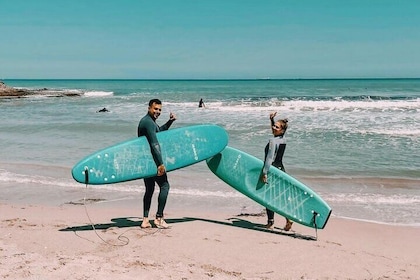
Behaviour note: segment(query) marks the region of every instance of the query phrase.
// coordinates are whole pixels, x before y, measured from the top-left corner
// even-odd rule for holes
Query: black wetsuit
[[[264,163],[263,174],[267,175],[269,169],[271,165],[275,166],[285,172],[285,169],[283,165],[282,160],[286,146],[286,138],[282,135],[271,138],[265,148],[265,159]],[[268,220],[274,220],[274,212],[267,208],[266,210],[267,214]]]
[[[168,130],[171,125],[173,121],[171,119],[166,123],[160,127],[156,123],[154,119],[148,114],[140,120],[138,127],[138,137],[145,136],[148,140],[153,158],[156,164],[156,166],[160,166],[163,162],[160,144],[159,144],[156,133],[161,131]],[[148,217],[151,204],[151,202],[155,187],[155,183],[159,184],[160,190],[158,200],[158,208],[157,212],[156,217],[163,217],[163,213],[166,203],[169,191],[170,186],[167,177],[166,173],[161,176],[157,176],[146,178],[144,180],[145,187],[146,189],[143,200],[143,217]]]

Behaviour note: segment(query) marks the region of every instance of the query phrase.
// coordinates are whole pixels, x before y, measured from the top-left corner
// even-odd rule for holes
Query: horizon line
[[[87,80],[110,80],[133,81],[289,81],[322,80],[411,80],[420,79],[420,77],[404,77],[406,78],[398,77],[375,77],[353,78],[349,77],[347,78],[0,78],[0,81],[15,80]]]

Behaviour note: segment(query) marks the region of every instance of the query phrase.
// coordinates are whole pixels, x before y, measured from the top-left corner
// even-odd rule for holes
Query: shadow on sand
[[[243,219],[235,218],[231,218],[227,219],[229,222],[199,218],[187,217],[182,218],[172,219],[164,219],[169,224],[173,224],[187,222],[199,221],[240,228],[274,234],[291,237],[293,238],[311,241],[315,241],[318,239],[313,236],[304,235],[293,232],[287,232],[277,227],[273,229],[267,229],[261,224],[256,224]],[[105,230],[114,227],[123,228],[136,227],[140,227],[141,222],[141,218],[137,217],[122,217],[120,218],[115,218],[111,219],[111,223],[99,224],[76,226],[64,228],[59,230],[66,232],[71,231],[75,232],[79,231],[100,230]]]

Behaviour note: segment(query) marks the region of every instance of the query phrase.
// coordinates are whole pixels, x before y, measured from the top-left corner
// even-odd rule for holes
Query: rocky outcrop
[[[0,81],[0,96],[3,97],[13,97],[24,96],[28,94],[25,90],[21,90],[6,86],[4,83],[5,82]]]
[[[46,88],[31,90],[23,89],[18,89],[11,87],[7,86],[3,81],[0,81],[0,98],[19,98],[31,96],[36,95],[40,95],[56,97],[67,96],[80,96],[80,94],[75,93],[63,92],[53,91],[49,90]]]

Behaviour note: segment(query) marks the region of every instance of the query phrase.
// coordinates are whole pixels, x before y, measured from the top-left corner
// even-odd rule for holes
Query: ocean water
[[[288,118],[287,147],[283,161],[287,172],[313,189],[329,203],[335,216],[383,223],[420,226],[420,79],[351,79],[346,80],[176,80],[5,80],[5,84],[18,88],[36,89],[47,88],[52,94],[65,92],[80,93],[81,97],[59,97],[37,96],[14,99],[0,99],[0,136],[2,147],[0,151],[0,201],[47,202],[68,201],[83,196],[85,186],[73,181],[70,171],[73,165],[85,156],[99,149],[136,136],[138,120],[146,114],[148,101],[153,97],[163,100],[163,112],[157,123],[164,124],[172,111],[178,117],[172,128],[196,124],[213,123],[223,127],[230,133],[229,145],[263,159],[265,146],[271,134],[268,115],[276,110],[278,118]],[[166,209],[187,207],[213,211],[260,212],[264,209],[220,181],[204,162],[170,173],[171,193]],[[91,187],[97,196],[102,196],[110,200],[136,200],[140,208],[144,189],[142,180],[119,184]],[[197,108],[200,97],[204,100],[206,108]],[[48,190],[47,195],[36,196],[40,190]],[[97,113],[103,107],[109,109],[108,113]]]

